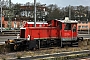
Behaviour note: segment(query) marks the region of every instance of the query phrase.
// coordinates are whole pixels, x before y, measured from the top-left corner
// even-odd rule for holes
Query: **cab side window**
[[[71,24],[70,23],[66,23],[65,26],[64,30],[71,30]]]
[[[74,24],[72,31],[73,29],[73,32],[76,32],[76,26]]]
[[[59,21],[57,26],[61,29],[62,29],[62,23],[60,22]]]

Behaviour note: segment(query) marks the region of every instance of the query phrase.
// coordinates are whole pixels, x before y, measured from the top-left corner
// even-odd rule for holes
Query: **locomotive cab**
[[[77,23],[72,23],[68,22],[70,23],[62,23],[63,28],[62,29],[62,35],[61,36],[63,41],[67,41],[66,40],[68,41],[77,40],[77,30],[76,26],[77,28]]]
[[[72,43],[78,42],[77,29],[77,25],[78,21],[70,20],[68,19],[70,18],[65,18],[65,20],[60,20],[58,21],[62,23],[61,36],[61,47],[65,44],[74,45]]]

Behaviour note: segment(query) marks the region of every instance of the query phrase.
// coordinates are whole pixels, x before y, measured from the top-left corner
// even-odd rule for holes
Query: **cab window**
[[[73,32],[76,32],[76,25],[74,25],[73,28]]]
[[[61,30],[62,28],[62,23],[60,22],[59,21],[57,27],[58,25]]]
[[[64,30],[71,30],[71,24],[70,23],[66,23],[65,26]]]

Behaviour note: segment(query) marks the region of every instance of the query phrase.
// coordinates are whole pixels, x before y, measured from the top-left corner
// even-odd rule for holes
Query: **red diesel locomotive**
[[[20,34],[20,38],[26,38],[29,42],[30,40],[29,46],[30,50],[31,48],[35,48],[38,47],[39,48],[43,46],[49,46],[56,45],[62,47],[65,45],[71,45],[71,46],[75,44],[79,44],[78,43],[79,40],[83,40],[83,38],[79,37],[78,38],[77,29],[77,23],[79,22],[71,20],[70,21],[67,17],[65,20],[52,20],[48,21],[48,25],[46,22],[46,24],[42,23],[44,24],[39,24],[39,25],[37,24],[35,25],[39,27],[32,27],[28,26],[31,24],[25,24],[28,25],[23,28],[21,28]]]
[[[65,18],[65,20],[51,20],[47,22],[49,23],[36,23],[36,27],[32,27],[35,25],[31,23],[26,23],[24,27],[20,29],[20,38],[16,39],[15,38],[15,42],[13,46],[13,47],[17,46],[18,47],[13,49],[15,50],[16,48],[18,50],[19,48],[19,50],[23,48],[24,49],[28,48],[29,49],[34,49],[43,47],[54,46],[58,46],[63,47],[64,45],[68,45],[72,46],[76,44],[78,44],[79,39],[80,40],[84,40],[83,39],[82,37],[78,37],[77,30],[77,25],[78,21],[69,20],[68,18]]]

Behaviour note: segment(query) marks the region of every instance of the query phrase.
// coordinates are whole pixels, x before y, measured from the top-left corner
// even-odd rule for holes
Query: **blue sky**
[[[56,4],[60,7],[62,7],[65,6],[63,7],[71,5],[74,6],[82,5],[85,6],[90,6],[90,0],[36,0],[36,1],[41,3],[42,4],[46,4],[47,5],[52,4]],[[35,0],[10,0],[14,3],[24,3],[25,4],[27,2],[31,2],[31,3]]]

